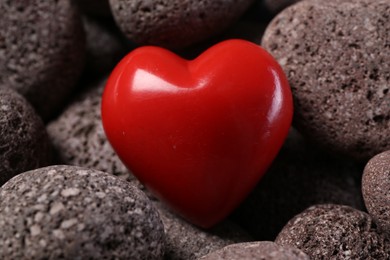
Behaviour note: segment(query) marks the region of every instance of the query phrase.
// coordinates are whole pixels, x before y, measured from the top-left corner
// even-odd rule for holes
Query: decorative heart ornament
[[[128,54],[116,67],[109,78],[102,98],[102,115],[103,125],[108,139],[122,161],[133,173],[155,196],[164,201],[190,222],[205,228],[210,227],[223,219],[243,200],[261,178],[277,154],[284,141],[290,126],[293,112],[292,97],[287,80],[281,68],[271,56],[259,46],[243,40],[228,40],[215,45],[193,60],[188,61],[164,49],[156,47],[141,47]]]

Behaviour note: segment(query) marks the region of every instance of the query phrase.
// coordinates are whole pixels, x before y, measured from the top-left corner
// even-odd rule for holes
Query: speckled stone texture
[[[269,240],[273,241],[282,228],[290,219],[312,205],[326,203],[345,204],[360,209],[364,208],[361,192],[360,181],[363,167],[352,162],[341,160],[322,151],[306,141],[296,130],[291,129],[284,145],[268,171],[245,201],[236,209],[231,218],[242,226],[257,240]]]
[[[310,259],[382,259],[380,260],[390,259],[390,241],[383,236],[377,233],[377,229],[371,217],[366,213],[347,206],[327,204],[322,205],[317,205],[307,209],[289,221],[275,240],[276,243],[285,246],[294,246],[300,249],[304,252],[309,255]]]
[[[0,259],[162,259],[164,248],[164,233],[162,224],[157,211],[142,192],[127,182],[105,173],[90,169],[72,166],[61,166],[57,165],[39,169],[21,174],[12,179],[0,188]]]
[[[182,48],[204,40],[213,35],[220,33],[224,30],[240,17],[254,0],[201,0],[197,1],[183,0],[160,0],[156,1],[144,0],[109,0],[114,17],[117,23],[127,37],[138,44],[148,44],[157,45],[170,48]]]
[[[57,112],[70,94],[83,68],[85,51],[84,34],[79,14],[73,1],[69,0],[48,1],[44,0],[31,0],[29,1],[0,1],[0,58],[0,84],[14,89],[26,97],[45,121]]]
[[[273,242],[267,241],[259,241],[261,242],[240,243],[227,246],[222,249],[218,250],[207,255],[198,260],[233,260],[231,259],[248,260],[258,259],[265,260],[308,260],[310,259],[307,255],[297,248],[280,246]]]
[[[101,107],[100,109],[101,98],[106,81],[104,80],[97,85],[88,89],[73,101],[63,112],[58,118],[48,124],[47,131],[55,149],[59,162],[60,163],[92,168],[120,176],[125,179],[130,180],[134,178],[129,172],[120,160],[109,143],[104,132],[101,119]]]
[[[209,230],[203,230],[187,222],[168,209],[165,205],[158,201],[154,201],[154,205],[158,210],[164,226],[166,237],[166,243],[165,260],[194,260],[211,252],[222,248],[230,244],[251,241],[251,237],[239,227],[230,221],[224,221]]]
[[[390,127],[390,62],[390,47],[389,43],[390,27],[390,0],[331,0],[327,1],[317,0],[299,2],[283,11],[269,24],[262,41],[262,45],[275,56],[287,74],[292,89],[294,100],[294,125],[306,136],[330,150],[365,162],[376,154],[390,149],[389,131]]]
[[[86,70],[83,75],[84,77],[93,78],[109,73],[125,54],[130,51],[130,44],[126,44],[126,40],[122,36],[119,30],[111,19],[106,18],[106,19],[84,16],[83,19],[83,23],[86,35],[86,48],[87,52],[86,63]]]
[[[25,171],[48,165],[51,161],[51,154],[52,150],[46,130],[42,121],[33,108],[23,97],[12,89],[0,86],[0,186],[15,175]]]
[[[373,218],[377,225],[379,230],[383,232],[390,238],[390,150],[375,156],[369,161],[364,170],[362,181],[362,188],[365,204],[369,213]]]

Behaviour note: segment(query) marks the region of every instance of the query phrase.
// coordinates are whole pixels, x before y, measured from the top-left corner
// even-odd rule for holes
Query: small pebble
[[[6,86],[18,91],[31,103],[41,117],[46,121],[51,118],[60,110],[71,93],[82,71],[84,64],[85,48],[84,33],[79,13],[74,1],[68,0],[49,1],[45,0],[30,0],[28,1],[0,1],[0,56],[0,85]]]
[[[126,36],[137,44],[145,45],[157,45],[169,48],[182,48],[197,43],[217,34],[222,32],[240,17],[254,0],[203,0],[199,1],[181,0],[162,0],[158,1],[140,0],[109,0],[114,18],[121,29]]]
[[[166,236],[166,243],[165,260],[191,260],[196,259],[209,253],[210,252],[220,249],[227,245],[235,243],[251,241],[251,237],[239,227],[233,223],[228,221],[224,221],[211,229],[205,230],[199,228],[187,222],[170,211],[165,205],[158,201],[154,201],[154,205],[158,209],[161,218],[163,222]]]
[[[369,214],[370,214],[378,226],[378,229],[390,237],[390,150],[375,156],[369,161],[364,170],[362,181],[362,188],[364,200]]]
[[[0,188],[0,259],[150,259],[162,259],[164,250],[164,229],[158,213],[144,193],[129,183],[109,174],[95,170],[73,166],[56,165],[25,172],[13,178]]]
[[[327,0],[312,0],[300,2],[281,12],[269,25],[262,40],[262,44],[281,64],[290,82],[294,99],[294,124],[298,130],[313,141],[325,147],[330,151],[365,162],[376,154],[390,149],[389,131],[390,127],[390,60],[389,36],[390,32],[390,0]]]
[[[52,151],[51,146],[44,124],[33,108],[25,98],[10,88],[0,86],[0,186],[10,179],[14,176],[25,171],[45,166],[51,163],[52,156],[51,155]]]
[[[256,242],[241,243],[229,245],[221,249],[211,253],[199,259],[200,260],[233,260],[231,259],[248,260],[258,259],[265,260],[308,260],[310,259],[307,255],[297,248],[280,246],[273,242],[267,241],[262,241]]]
[[[366,213],[345,205],[324,204],[310,207],[290,220],[276,238],[275,242],[283,246],[293,246],[299,248],[313,259],[390,259],[390,241],[376,231],[377,229],[371,217]]]

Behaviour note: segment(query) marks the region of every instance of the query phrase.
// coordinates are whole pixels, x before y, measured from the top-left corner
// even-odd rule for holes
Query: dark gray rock
[[[292,217],[313,205],[323,203],[345,204],[360,209],[364,208],[361,192],[360,180],[363,169],[360,165],[336,158],[320,150],[312,144],[307,142],[296,130],[291,129],[286,141],[270,168],[248,197],[233,214],[232,218],[236,221],[258,240],[269,240],[273,241],[282,228]]]
[[[279,234],[275,241],[278,244],[285,246],[295,246],[310,256],[310,259],[390,259],[390,241],[383,236],[377,233],[377,229],[371,217],[366,213],[347,206],[339,205],[325,204],[311,207],[291,219]]]
[[[294,100],[294,124],[303,134],[331,151],[365,162],[373,156],[383,151],[390,149],[389,131],[390,127],[390,107],[389,103],[390,91],[390,50],[389,44],[390,26],[390,0],[331,0],[327,1],[317,0],[300,2],[284,10],[271,22],[266,31],[262,41],[263,46],[272,53],[282,66],[288,77],[292,89]]]
[[[206,39],[213,35],[220,33],[240,17],[254,0],[203,0],[199,1],[179,0],[160,0],[156,1],[144,0],[109,0],[111,7],[116,22],[127,37],[138,44],[147,44],[158,45],[170,48],[182,48],[196,43]]]
[[[7,259],[162,259],[164,248],[164,233],[162,223],[157,212],[144,193],[129,183],[109,174],[90,169],[72,166],[50,166],[21,174],[8,181],[0,190],[0,259]]]
[[[47,131],[56,151],[59,163],[80,166],[88,168],[92,168],[119,176],[127,180],[131,180],[134,178],[128,171],[114,151],[107,139],[103,129],[101,118],[101,98],[106,80],[99,82],[98,86],[88,89],[73,101],[63,112],[58,118],[48,124]]]
[[[263,6],[270,12],[274,14],[289,6],[298,2],[302,0],[261,0]]]
[[[94,78],[109,73],[120,60],[130,49],[130,44],[127,44],[113,20],[84,16],[83,18],[83,22],[86,35],[86,46],[87,54],[85,72],[83,76],[87,76],[89,78]]]
[[[15,89],[24,96],[30,102],[45,121],[59,111],[61,107],[69,96],[83,68],[85,52],[84,34],[80,17],[74,2],[70,0],[49,1],[45,0],[31,0],[29,1],[0,1],[0,45],[0,84]]]
[[[258,259],[267,260],[309,260],[310,258],[304,253],[299,249],[288,246],[286,247],[278,245],[276,243],[268,241],[261,241],[259,242],[242,243],[234,244],[230,245],[209,254],[199,259],[200,260],[229,260],[233,259],[248,260]]]
[[[187,222],[183,219],[170,211],[165,205],[158,201],[154,201],[154,205],[158,210],[164,226],[166,237],[166,243],[165,260],[189,260],[196,259],[230,244],[251,241],[251,237],[239,227],[230,221],[224,221],[212,228],[208,230],[201,229]]]
[[[44,125],[41,119],[36,113],[32,106],[19,94],[12,89],[1,86],[0,89],[0,186],[14,176],[22,172],[48,165],[51,161],[51,155],[52,151],[48,136]]]
[[[383,232],[390,237],[390,150],[375,156],[369,161],[364,170],[362,181],[362,187],[363,197],[369,214],[371,215],[378,226],[379,230]]]

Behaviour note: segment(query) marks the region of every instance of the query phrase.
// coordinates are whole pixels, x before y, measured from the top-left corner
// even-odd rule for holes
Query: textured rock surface
[[[196,259],[218,249],[222,248],[227,245],[240,242],[250,241],[252,239],[243,230],[236,225],[228,221],[224,221],[213,228],[209,230],[200,229],[190,224],[167,209],[164,204],[156,200],[154,204],[158,210],[161,218],[163,222],[166,236],[166,244],[165,259],[170,260],[187,260]]]
[[[373,157],[365,167],[362,180],[362,188],[365,204],[370,215],[371,215],[378,226],[379,230],[383,232],[390,237],[390,150]]]
[[[323,203],[345,204],[360,209],[364,207],[361,192],[360,180],[363,167],[347,161],[341,160],[319,150],[303,138],[297,131],[292,129],[285,143],[271,167],[252,192],[234,213],[232,217],[258,240],[269,240],[273,241],[282,228],[292,217],[313,205]]]
[[[0,89],[0,186],[15,175],[25,171],[48,165],[51,161],[51,155],[52,151],[47,133],[42,121],[33,108],[20,94],[11,89],[1,86]]]
[[[59,117],[47,126],[48,133],[57,153],[58,157],[60,163],[80,166],[92,168],[120,176],[125,179],[130,180],[133,178],[113,150],[106,137],[102,126],[100,104],[103,91],[105,85],[105,81],[101,81],[97,87],[89,89],[67,107]]]
[[[140,0],[109,0],[115,20],[126,36],[130,39],[139,44],[149,44],[158,45],[171,48],[181,48],[201,41],[224,30],[243,14],[254,0],[203,0],[199,1],[181,0],[160,0],[156,1]]]
[[[284,247],[276,244],[276,243],[268,241],[262,241],[260,242],[255,242],[234,244],[224,247],[224,248],[211,253],[199,259],[200,260],[229,260],[233,259],[248,260],[258,259],[267,260],[309,260],[310,258],[304,253],[300,250],[295,248],[289,247]]]
[[[164,240],[164,233],[162,224],[157,211],[142,192],[127,182],[103,172],[72,166],[51,166],[20,174],[12,179],[0,188],[0,259],[157,259],[162,259]]]
[[[83,68],[85,51],[84,34],[79,14],[73,1],[67,0],[50,1],[42,0],[33,0],[29,1],[0,1],[0,45],[0,84],[14,89],[26,97],[29,102],[33,105],[45,121],[57,112],[71,92]]]
[[[390,120],[389,90],[390,86],[390,47],[389,43],[390,27],[390,1],[386,0],[373,1],[369,0],[331,0],[327,1],[317,0],[299,2],[293,6],[282,11],[272,22],[267,29],[262,42],[263,46],[275,56],[285,70],[292,88],[294,99],[294,124],[306,136],[333,151],[364,161],[381,152],[390,149],[390,140],[389,136]]]
[[[371,217],[366,213],[352,208],[348,206],[326,204],[313,206],[291,219],[276,238],[275,242],[284,246],[295,246],[310,256],[310,259],[390,259],[390,240],[389,240],[377,233],[377,229]]]

